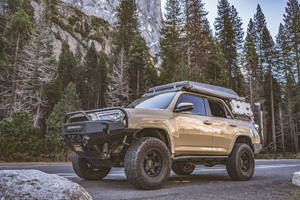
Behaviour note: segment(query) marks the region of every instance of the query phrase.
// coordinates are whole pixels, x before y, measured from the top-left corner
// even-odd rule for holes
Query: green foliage
[[[70,25],[74,26],[76,21],[77,21],[77,18],[74,16],[70,16],[68,19]]]
[[[157,74],[153,73],[153,66],[151,62],[150,57],[149,48],[147,47],[145,39],[139,34],[133,38],[129,52],[129,56],[128,60],[129,66],[129,81],[130,81],[129,85],[132,92],[131,98],[132,100],[137,98],[141,95],[146,92],[147,88],[148,89],[155,84],[154,83],[153,80],[157,79]]]
[[[40,132],[40,128],[33,126],[34,122],[33,118],[29,116],[28,112],[23,110],[19,110],[12,113],[11,119],[5,119],[0,122],[0,151],[3,156],[7,158],[14,159],[21,159],[27,156],[36,156],[41,154],[42,141],[39,137]]]
[[[116,31],[115,43],[117,46],[117,53],[118,55],[120,49],[123,47],[126,53],[128,53],[130,48],[131,42],[136,35],[139,34],[138,11],[136,2],[132,0],[122,0],[118,8],[117,7],[118,15],[117,13]]]
[[[4,31],[4,33],[5,37],[16,40],[19,37],[23,37],[29,33],[32,29],[32,25],[28,16],[23,9],[18,10],[15,14],[11,16],[9,22]]]
[[[240,18],[234,6],[230,6],[228,0],[220,0],[218,7],[218,16],[215,22],[216,35],[221,44],[222,49],[224,54],[225,60],[226,65],[225,65],[229,80],[229,87],[238,92],[238,93],[244,90],[240,88],[241,84],[244,84],[244,79],[241,74],[241,70],[239,66],[239,59],[238,52],[240,49],[242,44],[243,38],[242,23]]]
[[[63,91],[69,83],[73,81],[72,72],[76,65],[76,61],[74,55],[71,51],[69,46],[67,42],[63,42],[62,46],[62,50],[60,56],[59,55],[58,68],[58,75],[57,82],[58,80],[61,84],[62,88]]]
[[[81,102],[78,95],[76,91],[75,85],[71,82],[72,83],[69,83],[64,92],[60,101],[55,105],[53,110],[50,115],[49,120],[48,118],[46,122],[48,129],[48,133],[46,137],[48,154],[55,154],[59,153],[66,152],[68,148],[64,146],[64,148],[59,146],[61,134],[62,125],[63,123],[65,114],[69,113],[70,112],[81,110]]]
[[[31,0],[23,0],[21,7],[25,12],[28,16],[30,21],[34,24],[35,20],[34,15],[34,11],[35,13],[34,9],[31,4]]]
[[[8,0],[10,1],[6,1],[7,5],[5,7],[6,12],[9,16],[15,14],[19,9],[21,4],[21,0]]]
[[[180,75],[174,72],[178,68],[180,69],[185,60],[184,55],[185,48],[184,43],[185,39],[182,37],[183,31],[184,31],[182,27],[183,21],[183,12],[179,0],[168,0],[166,4],[166,9],[167,13],[165,13],[165,18],[164,22],[165,26],[161,29],[161,34],[159,55],[162,61],[161,65],[161,69],[160,82],[162,84],[168,83],[173,79],[178,79],[177,75]]]

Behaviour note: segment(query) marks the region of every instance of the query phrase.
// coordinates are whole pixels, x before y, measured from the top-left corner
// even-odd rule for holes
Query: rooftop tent
[[[188,81],[181,81],[183,82],[178,82],[159,86],[155,87],[149,89],[147,94],[142,95],[145,96],[151,96],[160,93],[170,91],[181,91],[179,90],[189,91],[193,92],[212,96],[228,100],[246,101],[244,97],[240,97],[235,91],[223,87],[211,85],[200,83]]]

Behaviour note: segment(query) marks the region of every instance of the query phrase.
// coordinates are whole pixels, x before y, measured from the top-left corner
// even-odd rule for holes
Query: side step
[[[176,161],[183,161],[194,160],[215,159],[226,159],[229,157],[227,156],[177,156],[179,157],[174,157],[173,160]]]

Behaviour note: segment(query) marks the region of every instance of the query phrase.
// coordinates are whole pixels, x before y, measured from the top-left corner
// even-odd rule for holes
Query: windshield
[[[176,93],[177,92],[171,92],[169,93],[159,94],[159,95],[147,97],[141,98],[136,100],[127,107],[128,108],[135,108],[154,109],[166,109],[169,105],[173,99]]]

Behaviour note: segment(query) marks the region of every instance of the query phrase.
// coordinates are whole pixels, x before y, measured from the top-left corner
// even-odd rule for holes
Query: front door
[[[189,94],[182,94],[179,98],[176,106],[182,103],[193,103],[194,109],[188,112],[183,112],[175,113],[175,120],[177,127],[177,134],[174,135],[175,145],[175,154],[212,154],[212,123],[211,118],[207,116],[207,113],[205,108],[204,99],[200,96],[193,95]]]

